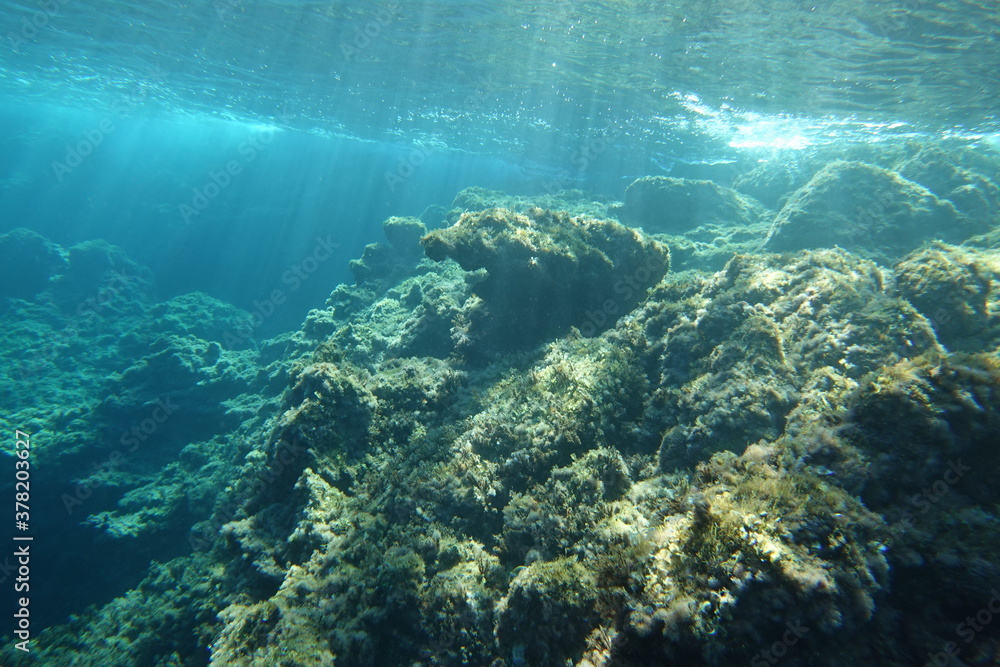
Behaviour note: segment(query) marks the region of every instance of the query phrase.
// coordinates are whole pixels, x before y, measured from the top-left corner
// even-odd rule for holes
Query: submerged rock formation
[[[47,664],[118,665],[125,653],[140,664],[315,667],[321,665],[557,665],[629,667],[663,664],[716,666],[770,664],[781,656],[790,665],[922,665],[955,638],[955,624],[985,606],[1000,574],[996,435],[1000,430],[999,250],[937,244],[914,249],[900,239],[942,217],[966,224],[955,208],[885,169],[841,162],[791,197],[772,242],[804,243],[809,220],[849,220],[853,207],[836,198],[848,191],[894,194],[880,228],[822,231],[823,244],[857,232],[900,261],[884,265],[842,247],[734,255],[717,273],[670,273],[666,246],[624,225],[536,209],[465,212],[452,225],[422,237],[426,259],[414,251],[418,222],[399,218],[385,228],[393,245],[367,256],[357,285],[338,285],[324,308],[311,312],[301,330],[254,350],[224,350],[206,338],[220,323],[197,327],[184,314],[211,313],[222,323],[238,315],[196,298],[154,308],[161,337],[142,358],[115,371],[105,408],[135,411],[151,398],[151,374],[165,374],[189,400],[225,404],[215,436],[199,421],[194,444],[165,427],[176,460],[156,473],[152,448],[139,453],[125,500],[88,521],[111,536],[185,535],[194,551],[155,567],[133,591],[41,634],[35,654]],[[967,664],[989,664],[1000,630],[988,624],[960,649]],[[78,428],[95,428],[85,415],[73,413]]]
[[[394,277],[398,279],[410,272],[422,255],[422,250],[419,244],[420,238],[426,234],[426,227],[421,221],[414,218],[393,217],[384,221],[382,227],[389,244],[375,243],[366,246],[362,258],[349,261],[349,266],[358,283],[373,281],[391,281]]]
[[[865,163],[837,160],[827,165],[806,184],[790,196],[776,218],[765,244],[765,250],[780,252],[811,248],[828,248],[836,246],[868,253],[879,259],[899,258],[929,240],[938,239],[951,242],[960,242],[984,230],[988,223],[962,214],[952,202],[940,199],[928,189],[904,178],[895,172]]]
[[[483,272],[474,279],[473,292],[481,301],[469,315],[468,337],[481,340],[486,350],[522,349],[578,326],[587,336],[602,331],[643,297],[647,287],[655,283],[669,270],[670,258],[668,247],[616,222],[577,218],[536,208],[523,215],[499,208],[462,216],[452,227],[431,232],[421,240],[428,257],[437,261],[452,258],[467,272]]]
[[[952,350],[977,349],[981,343],[983,333],[989,328],[1000,326],[1000,310],[995,303],[1000,296],[993,287],[1000,278],[1000,267],[996,255],[971,248],[964,248],[939,243],[913,252],[896,266],[896,284],[900,294],[909,301],[929,319],[942,343]]]
[[[648,233],[679,234],[690,231],[701,226],[747,226],[770,219],[769,212],[755,199],[711,181],[658,176],[652,176],[636,180],[627,187],[623,205],[615,212],[625,224],[638,226]]]

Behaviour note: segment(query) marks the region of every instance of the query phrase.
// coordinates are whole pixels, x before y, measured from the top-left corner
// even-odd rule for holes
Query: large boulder
[[[566,214],[532,208],[524,216],[501,208],[466,214],[452,227],[431,232],[422,241],[426,254],[433,260],[454,259],[465,271],[478,272],[474,289],[476,304],[468,313],[468,337],[496,350],[523,348],[577,327],[587,336],[600,332],[630,310],[669,269],[670,259],[668,247],[616,222],[570,217]]]
[[[649,233],[681,234],[705,225],[744,226],[755,224],[769,217],[768,212],[762,205],[750,197],[711,181],[657,176],[652,176],[639,179],[630,184],[626,190],[623,204],[617,211],[619,218],[626,224],[638,226]]]
[[[905,179],[899,173],[865,163],[838,160],[829,164],[792,195],[778,214],[765,243],[766,249],[779,252],[838,246],[868,254],[880,259],[901,257],[931,238],[958,243],[981,230],[981,224],[958,211],[952,202],[940,199],[924,186]]]
[[[991,315],[992,286],[998,269],[994,253],[944,244],[935,244],[920,249],[912,253],[896,266],[896,284],[899,294],[910,302],[929,320],[941,342],[953,350],[968,347],[975,350],[982,346],[981,336],[986,329],[997,324],[997,317]]]

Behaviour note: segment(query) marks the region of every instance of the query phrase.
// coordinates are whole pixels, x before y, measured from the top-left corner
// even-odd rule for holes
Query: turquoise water
[[[15,588],[14,570],[0,558],[1,665],[420,665],[865,664],[997,664],[997,627],[957,626],[989,605],[1000,580],[993,445],[1000,440],[1000,300],[1000,9],[994,1],[842,0],[814,5],[793,0],[319,2],[226,0],[186,3],[50,0],[0,3],[0,364],[4,377],[0,501],[15,504],[18,435],[31,433],[31,527],[34,535],[30,590]],[[30,653],[14,646],[19,636],[20,593],[31,593]]]
[[[54,2],[5,4],[0,106],[6,131],[0,199],[8,229],[26,223],[62,243],[102,236],[152,266],[169,292],[203,289],[243,305],[263,288],[245,268],[289,263],[318,229],[335,231],[349,259],[378,234],[378,223],[389,214],[418,214],[431,204],[446,204],[460,188],[475,185],[528,193],[574,187],[617,198],[632,179],[649,174],[717,176],[709,167],[776,154],[789,161],[827,144],[943,135],[996,142],[996,9],[973,2],[848,2],[800,9],[796,2],[455,4],[449,3],[263,3],[226,0],[189,6]],[[232,159],[246,172],[191,214],[197,192]],[[197,250],[228,244],[244,261],[223,267]],[[257,136],[275,139],[264,153],[239,147]]]

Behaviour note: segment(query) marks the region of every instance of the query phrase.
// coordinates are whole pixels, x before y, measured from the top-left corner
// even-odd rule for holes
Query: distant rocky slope
[[[735,178],[732,189],[713,182],[660,176],[638,179],[626,188],[624,203],[608,206],[608,212],[669,244],[675,269],[719,270],[734,253],[775,252],[840,247],[890,266],[924,243],[933,240],[957,243],[994,231],[1000,224],[1000,189],[996,162],[969,148],[912,145],[877,151],[871,147],[853,147],[835,159],[822,160],[815,156],[798,161],[767,161]]]

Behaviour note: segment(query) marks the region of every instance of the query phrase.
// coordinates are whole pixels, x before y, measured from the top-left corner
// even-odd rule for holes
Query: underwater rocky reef
[[[992,665],[1000,658],[1000,625],[982,621],[1000,591],[1000,459],[1000,159],[958,147],[905,145],[875,153],[868,148],[809,161],[751,165],[729,183],[649,176],[630,185],[622,203],[593,202],[579,191],[533,199],[475,189],[460,193],[451,208],[385,220],[385,239],[352,263],[356,284],[339,286],[296,332],[256,342],[250,316],[200,293],[154,303],[143,270],[107,243],[64,249],[25,230],[0,237],[0,252],[32,257],[32,281],[8,296],[4,348],[38,353],[0,359],[11,379],[30,373],[53,409],[39,412],[36,395],[5,397],[4,413],[55,443],[38,455],[49,488],[63,488],[51,525],[105,548],[149,555],[123,574],[119,594],[53,623],[37,639],[38,664],[287,667],[338,665],[642,666],[649,665]],[[179,418],[156,420],[172,404]],[[23,358],[48,360],[28,369]],[[0,660],[14,665],[9,645]]]

